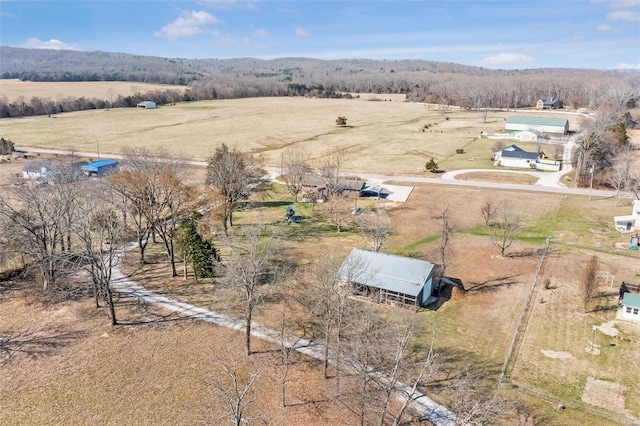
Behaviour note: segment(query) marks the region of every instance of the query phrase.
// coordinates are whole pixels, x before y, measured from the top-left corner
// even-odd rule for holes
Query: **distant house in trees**
[[[152,101],[143,101],[137,104],[137,108],[146,109],[155,109],[156,107],[156,103]]]
[[[569,132],[569,123],[567,119],[563,118],[544,117],[534,116],[509,116],[505,124],[505,130],[511,132],[530,131],[534,131],[540,134],[565,135]]]
[[[556,109],[561,107],[561,104],[558,98],[552,97],[544,97],[537,101],[536,108],[537,109],[541,110],[548,109]]]
[[[377,302],[390,304],[407,308],[416,309],[437,300],[436,294],[441,280],[441,269],[440,265],[413,258],[354,248],[341,266],[337,274],[339,279],[349,284],[354,293],[371,297]]]
[[[544,154],[526,151],[515,145],[510,145],[495,153],[494,156],[494,165],[496,166],[535,169],[539,158]]]
[[[47,179],[52,177],[55,173],[54,169],[52,164],[47,162],[41,161],[30,161],[25,164],[22,170],[22,174],[23,178],[32,179]]]
[[[351,197],[358,197],[366,182],[365,180],[356,178],[342,178],[338,180],[337,185],[336,192],[343,195],[347,195]],[[316,175],[309,175],[304,178],[302,182],[303,192],[316,191],[320,199],[326,199],[329,195],[329,191],[327,187],[327,181],[321,177]]]
[[[614,216],[614,225],[617,230],[621,232],[636,232],[636,227],[640,227],[640,200],[633,200],[632,215],[618,216]]]

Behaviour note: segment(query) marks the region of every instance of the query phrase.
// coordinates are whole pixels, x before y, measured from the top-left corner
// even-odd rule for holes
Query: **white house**
[[[52,165],[48,163],[40,161],[31,161],[24,165],[22,170],[22,174],[23,178],[34,179],[45,179],[49,178],[54,175],[54,171],[52,169]]]
[[[378,302],[416,309],[438,299],[434,294],[440,284],[441,272],[440,265],[413,258],[354,248],[344,262],[336,275],[339,279],[351,285],[355,293],[372,297]]]
[[[614,216],[614,223],[615,229],[621,232],[636,232],[636,226],[640,225],[640,200],[633,200],[632,215],[618,216]]]
[[[156,103],[152,101],[143,101],[137,104],[137,108],[146,109],[155,109],[156,107]]]
[[[494,165],[496,166],[535,169],[540,154],[533,152],[527,152],[515,145],[510,145],[495,153],[494,156]]]
[[[538,116],[509,116],[505,124],[505,130],[512,132],[525,131],[533,130],[542,134],[555,134],[564,135],[569,132],[569,121],[565,118],[542,117]]]
[[[637,294],[626,292],[623,297],[622,304],[622,308],[619,313],[619,317],[623,319],[631,320],[640,321],[640,294]]]

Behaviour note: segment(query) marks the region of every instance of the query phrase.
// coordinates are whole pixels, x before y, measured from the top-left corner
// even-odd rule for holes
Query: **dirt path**
[[[148,290],[132,281],[117,266],[112,269],[112,289],[136,299],[141,302],[155,305],[183,316],[203,320],[221,326],[240,331],[244,329],[244,321],[176,300]],[[423,394],[417,393],[412,396],[413,401],[410,406],[415,410],[422,414],[425,419],[438,426],[455,426],[455,415],[446,408],[438,404]],[[284,344],[291,349],[321,361],[324,359],[324,346],[296,336],[286,335]],[[253,323],[251,335],[279,345],[283,343],[280,331],[276,330]],[[398,382],[396,386],[396,399],[404,402],[409,396],[411,389],[408,385]]]

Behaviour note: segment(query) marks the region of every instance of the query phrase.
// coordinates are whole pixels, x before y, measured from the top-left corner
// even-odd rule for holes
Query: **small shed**
[[[88,176],[98,176],[114,172],[117,168],[117,161],[112,159],[105,159],[87,163],[81,166],[80,169],[83,172]]]
[[[354,293],[371,297],[379,303],[385,303],[417,310],[421,306],[427,305],[438,298],[432,296],[440,282],[441,266],[424,260],[355,248],[350,253],[338,271],[337,276],[340,280],[350,284]]]
[[[539,153],[525,151],[516,145],[510,145],[495,153],[494,156],[494,165],[497,166],[507,167],[524,168],[530,169],[535,168],[540,155]]]
[[[569,131],[569,121],[565,118],[541,117],[539,116],[509,116],[505,124],[505,130],[512,132],[534,130],[542,134],[566,135]]]
[[[514,139],[525,142],[533,142],[537,141],[540,135],[540,133],[534,130],[526,130],[522,131],[516,132],[513,135]]]
[[[156,107],[156,103],[152,101],[143,101],[137,104],[137,108],[146,109],[155,109]]]
[[[623,296],[622,305],[622,309],[620,313],[620,318],[629,320],[640,321],[640,294],[636,294],[627,292]]]

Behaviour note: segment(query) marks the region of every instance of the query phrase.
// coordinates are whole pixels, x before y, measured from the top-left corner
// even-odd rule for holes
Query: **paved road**
[[[465,173],[471,170],[456,171],[445,177],[399,176],[388,174],[357,173],[359,177],[372,182],[394,182],[410,184],[418,183],[483,188],[522,191],[556,193],[579,195],[591,195],[597,197],[614,197],[616,192],[605,190],[593,190],[578,188],[568,188],[557,184],[559,177],[558,173],[568,173],[570,169],[554,173],[533,172],[547,177],[543,180],[539,179],[536,185],[531,185],[459,180],[455,179],[456,174]],[[25,152],[68,155],[73,152],[61,150],[26,147],[21,146],[14,149]],[[206,167],[208,163],[201,161],[181,160],[185,164]],[[74,152],[75,155],[86,157],[97,157],[97,152]],[[271,167],[266,167],[270,175],[279,174],[281,168]],[[122,155],[113,155],[109,154],[100,156],[106,158],[122,159]],[[484,169],[480,171],[486,172],[488,170]],[[491,173],[497,170],[491,169]]]
[[[181,316],[194,318],[239,331],[244,329],[244,321],[224,314],[213,312],[203,308],[176,300],[148,290],[132,281],[121,271],[120,266],[113,267],[111,285],[113,289],[145,303],[155,305]],[[415,393],[410,406],[423,415],[425,419],[438,426],[455,426],[455,415],[445,407],[438,404],[423,394]],[[302,338],[286,334],[284,338],[284,344],[291,349],[321,361],[324,359],[325,350],[323,346]],[[279,345],[283,343],[280,331],[269,328],[256,323],[252,323],[252,335]],[[411,392],[411,387],[399,381],[396,385],[395,397],[403,403]],[[378,379],[389,380],[386,376],[378,373]],[[127,249],[135,248],[135,244],[131,244]]]

